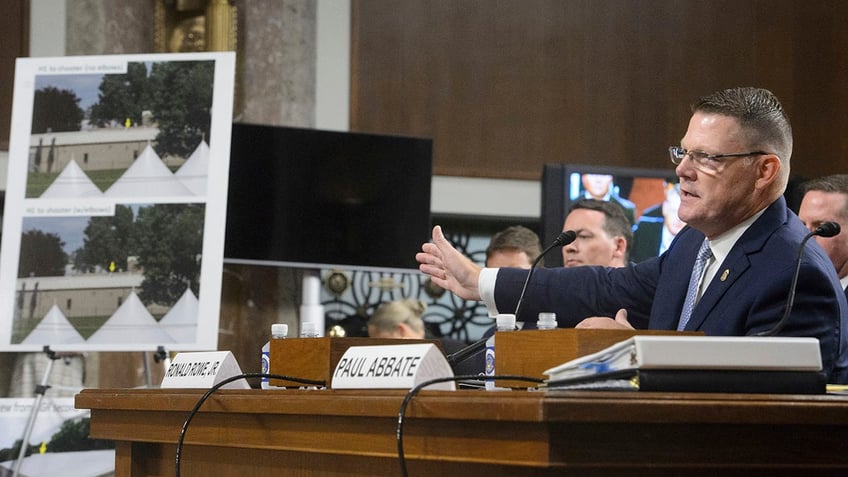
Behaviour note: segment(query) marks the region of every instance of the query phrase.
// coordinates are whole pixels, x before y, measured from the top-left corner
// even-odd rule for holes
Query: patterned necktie
[[[702,243],[697,255],[690,279],[689,285],[677,329],[679,331],[683,331],[690,318],[698,298],[699,284],[707,262],[712,256],[712,252],[709,246],[709,242],[706,238]]]

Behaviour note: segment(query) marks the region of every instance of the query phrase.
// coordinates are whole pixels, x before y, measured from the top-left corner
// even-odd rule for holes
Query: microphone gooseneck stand
[[[517,302],[515,313],[516,320],[518,320],[520,310],[528,284],[533,273],[540,260],[552,249],[566,245],[572,242],[576,239],[576,232],[569,230],[560,233],[555,239],[533,262],[527,275]],[[482,351],[486,345],[487,337],[484,337],[446,357],[448,362],[451,367],[468,359]]]

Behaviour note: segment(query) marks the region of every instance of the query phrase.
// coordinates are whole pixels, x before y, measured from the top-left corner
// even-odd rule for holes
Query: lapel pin
[[[722,282],[726,281],[727,278],[730,272],[729,273],[729,269],[725,269],[722,274],[720,278],[720,279]]]

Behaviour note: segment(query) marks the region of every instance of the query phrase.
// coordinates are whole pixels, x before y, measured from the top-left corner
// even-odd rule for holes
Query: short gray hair
[[[788,117],[778,98],[771,92],[765,89],[752,87],[738,87],[719,91],[698,99],[691,106],[692,112],[719,114],[737,119],[751,147],[776,154],[780,159],[783,166],[781,171],[784,189],[788,180],[793,143],[792,128]]]

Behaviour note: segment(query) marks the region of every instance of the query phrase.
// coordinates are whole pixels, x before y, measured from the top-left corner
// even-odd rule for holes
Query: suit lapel
[[[724,261],[719,267],[714,277],[696,306],[686,328],[687,331],[700,329],[707,319],[721,319],[720,315],[712,313],[724,294],[734,285],[751,266],[751,256],[759,252],[778,227],[786,221],[785,200],[781,198],[769,206],[764,212],[743,234],[737,241]]]
[[[718,269],[713,279],[696,305],[691,317],[687,325],[686,330],[698,330],[727,291],[742,275],[751,265],[747,253],[743,251],[740,247],[734,246],[730,253]]]
[[[701,233],[687,226],[677,236],[668,250],[663,256],[662,277],[659,281],[655,295],[650,322],[650,329],[676,329],[685,297],[695,257],[704,237]]]

